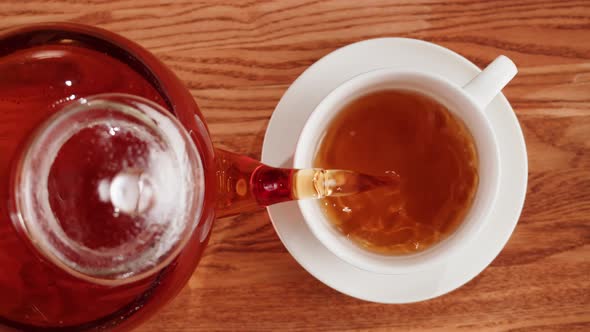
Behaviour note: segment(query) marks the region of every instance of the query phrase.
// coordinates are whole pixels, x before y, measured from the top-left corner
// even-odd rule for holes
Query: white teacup
[[[307,121],[300,135],[294,158],[294,167],[299,168],[313,167],[313,161],[320,143],[329,124],[348,103],[364,95],[381,90],[394,89],[415,91],[431,97],[436,100],[463,121],[473,136],[478,155],[479,167],[479,183],[473,203],[467,215],[456,231],[443,241],[420,253],[401,256],[382,255],[365,250],[354,243],[332,226],[315,200],[303,200],[297,201],[308,226],[319,241],[339,258],[361,269],[381,274],[403,274],[418,271],[430,266],[443,263],[447,261],[474,239],[485,223],[489,222],[488,217],[498,195],[499,179],[499,152],[496,137],[485,110],[486,106],[517,73],[516,65],[505,56],[499,56],[491,64],[464,87],[459,87],[442,77],[401,68],[384,68],[361,74],[347,81],[335,89],[320,102]]]

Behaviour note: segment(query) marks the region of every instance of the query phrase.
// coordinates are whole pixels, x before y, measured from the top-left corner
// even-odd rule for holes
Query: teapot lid
[[[122,94],[103,94],[76,100],[57,113],[38,129],[25,149],[14,174],[15,206],[15,220],[40,253],[60,267],[75,276],[95,283],[113,285],[132,282],[157,272],[172,261],[190,238],[201,216],[204,196],[204,176],[202,160],[187,132],[172,114],[157,104],[140,97]]]

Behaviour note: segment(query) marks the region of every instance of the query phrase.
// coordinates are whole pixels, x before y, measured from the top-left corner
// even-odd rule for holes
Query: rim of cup
[[[383,68],[360,74],[343,83],[327,95],[316,107],[306,122],[299,138],[294,157],[294,168],[313,168],[313,161],[327,127],[330,123],[346,105],[362,96],[378,91],[387,90],[403,90],[417,92],[432,98],[444,106],[456,117],[462,120],[473,137],[478,157],[478,171],[479,181],[474,200],[466,216],[457,229],[446,238],[421,252],[405,255],[387,255],[375,253],[360,247],[333,227],[321,210],[319,200],[305,200],[297,201],[307,225],[318,240],[334,254],[341,259],[360,269],[383,274],[403,274],[419,271],[431,266],[441,264],[450,259],[474,239],[486,222],[497,198],[499,186],[499,152],[496,137],[482,105],[465,89],[454,84],[439,76],[420,72],[393,68]]]

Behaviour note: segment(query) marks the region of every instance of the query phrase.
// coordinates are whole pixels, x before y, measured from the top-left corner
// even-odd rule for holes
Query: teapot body
[[[0,292],[0,327],[29,331],[40,330],[128,330],[140,323],[177,294],[191,276],[207,243],[214,214],[215,193],[214,152],[204,120],[190,93],[178,78],[154,56],[136,44],[120,36],[100,29],[70,24],[45,24],[11,30],[0,34]],[[123,93],[139,96],[157,103],[174,114],[188,132],[198,151],[203,164],[205,180],[204,201],[199,220],[187,244],[173,262],[157,274],[129,284],[117,285],[101,285],[76,278],[45,259],[15,225],[11,180],[16,160],[36,128],[64,106],[86,97],[104,93]]]

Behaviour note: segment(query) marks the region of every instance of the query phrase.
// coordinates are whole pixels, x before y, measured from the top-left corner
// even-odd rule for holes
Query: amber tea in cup
[[[410,254],[422,251],[442,241],[455,231],[464,219],[472,204],[478,184],[478,158],[473,138],[462,121],[436,100],[416,92],[397,90],[382,90],[364,95],[348,103],[329,124],[317,150],[314,161],[316,167],[349,169],[376,175],[396,173],[401,177],[401,187],[384,187],[350,196],[325,198],[319,202],[323,212],[333,226],[361,247],[377,253],[392,255]]]

